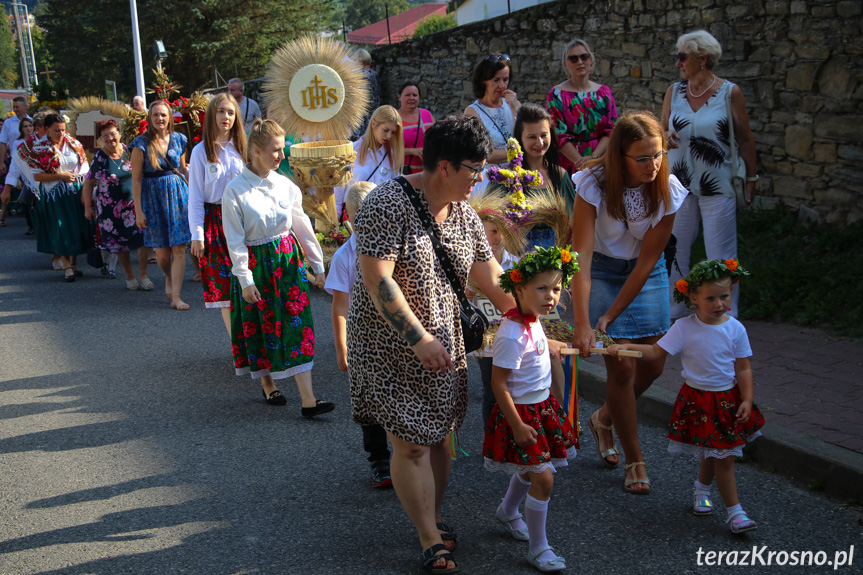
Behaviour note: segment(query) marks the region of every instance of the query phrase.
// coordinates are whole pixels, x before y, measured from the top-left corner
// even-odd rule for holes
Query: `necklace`
[[[111,155],[106,152],[106,156],[114,167],[119,170],[126,172],[130,171],[131,167],[126,163],[127,155],[127,151],[121,147],[121,153],[119,158],[112,158]]]
[[[688,82],[687,85],[690,95],[694,98],[698,98],[704,96],[714,85],[716,81],[715,73],[712,75],[713,79],[709,86],[703,91],[699,94],[692,93],[691,82]]]

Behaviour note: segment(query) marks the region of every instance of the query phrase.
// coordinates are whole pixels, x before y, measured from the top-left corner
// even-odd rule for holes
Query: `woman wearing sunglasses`
[[[574,209],[572,250],[577,253],[580,269],[572,284],[574,319],[573,345],[586,357],[596,342],[594,328],[621,343],[654,343],[670,328],[668,289],[664,249],[669,239],[676,214],[688,192],[669,171],[664,133],[658,120],[648,111],[622,117],[610,136],[604,157],[590,162],[573,178],[577,192]],[[637,433],[636,400],[662,372],[665,358],[651,361],[605,356],[607,373],[606,402],[588,421],[600,458],[607,467],[617,467],[620,462],[613,435],[615,428],[626,458],[624,490],[634,494],[648,494],[650,485]]]
[[[680,70],[681,81],[671,85],[665,95],[662,111],[662,124],[668,140],[671,171],[690,193],[680,210],[673,232],[677,240],[677,267],[670,270],[670,286],[688,274],[691,247],[699,232],[699,226],[703,224],[707,259],[737,259],[737,236],[736,225],[737,195],[731,179],[734,175],[729,121],[733,123],[736,145],[746,173],[745,200],[747,204],[752,201],[757,180],[756,151],[754,137],[750,128],[744,95],[738,86],[715,75],[712,70],[722,55],[721,46],[715,38],[704,30],[684,34],[677,41],[676,67]],[[675,302],[671,299],[671,319],[679,318],[687,314],[686,305]],[[737,317],[739,289],[732,291],[730,315]]]
[[[495,53],[488,56],[475,66],[472,76],[472,84],[473,94],[477,99],[464,110],[466,115],[480,118],[490,135],[492,140],[493,152],[487,163],[501,165],[507,162],[506,142],[512,136],[516,113],[521,105],[515,92],[509,89],[509,84],[512,78],[510,58],[508,54]]]
[[[577,38],[568,43],[563,52],[563,66],[570,78],[551,89],[547,96],[546,107],[553,118],[553,124],[559,140],[561,165],[571,173],[580,170],[589,159],[601,156],[607,147],[610,135],[618,116],[614,98],[610,87],[592,81],[591,77],[595,70],[595,58],[588,44],[583,40]]]

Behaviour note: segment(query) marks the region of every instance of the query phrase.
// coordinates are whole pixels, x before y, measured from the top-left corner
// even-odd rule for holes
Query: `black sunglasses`
[[[583,53],[585,54],[575,55],[575,54],[567,56],[567,60],[571,63],[576,63],[580,60],[586,62],[592,57],[592,53]]]
[[[486,59],[488,62],[493,63],[498,61],[509,62],[511,57],[506,53],[499,55],[489,55]]]
[[[684,53],[678,53],[676,56],[677,61],[679,62],[683,62],[687,60],[688,55]]]

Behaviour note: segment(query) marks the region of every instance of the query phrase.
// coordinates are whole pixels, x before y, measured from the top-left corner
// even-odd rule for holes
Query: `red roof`
[[[390,36],[393,43],[399,42],[410,38],[420,21],[433,14],[446,15],[446,4],[436,4],[431,3],[420,5],[401,13],[389,17]],[[387,27],[387,21],[385,19],[354,31],[347,34],[348,41],[355,44],[376,45],[383,45],[388,44]]]

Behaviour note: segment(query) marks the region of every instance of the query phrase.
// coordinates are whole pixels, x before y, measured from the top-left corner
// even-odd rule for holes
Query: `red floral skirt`
[[[552,395],[547,400],[536,404],[515,404],[516,409],[522,421],[537,430],[537,441],[534,445],[523,447],[516,444],[511,428],[498,405],[494,406],[492,413],[486,425],[483,452],[487,469],[522,473],[526,471],[540,472],[548,467],[567,465],[567,460],[575,456],[578,445],[578,440],[558,402]]]
[[[231,271],[232,263],[228,253],[226,241],[223,230],[221,204],[205,203],[204,238],[204,256],[198,259],[200,267],[202,282],[203,296],[206,308],[214,308],[231,307]]]
[[[672,441],[713,450],[724,450],[742,446],[751,439],[760,434],[759,430],[766,422],[757,406],[753,404],[751,415],[747,422],[736,424],[736,413],[742,400],[738,385],[727,391],[706,391],[695,389],[684,383],[678,394],[670,419],[668,436]]]

